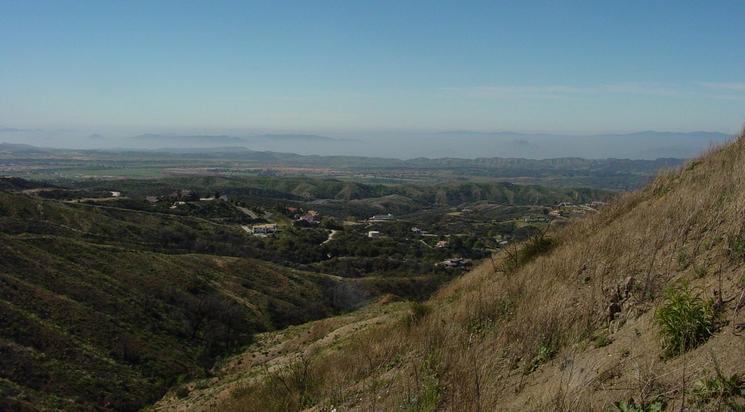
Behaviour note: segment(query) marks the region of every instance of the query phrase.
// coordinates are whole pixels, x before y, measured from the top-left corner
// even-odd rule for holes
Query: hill
[[[610,191],[587,188],[552,188],[535,185],[526,185],[503,182],[473,183],[454,182],[439,184],[370,184],[338,179],[303,177],[242,177],[195,176],[163,179],[135,179],[124,181],[92,181],[68,182],[71,186],[92,190],[103,190],[113,187],[125,191],[132,197],[143,198],[148,195],[164,195],[175,187],[185,187],[202,192],[217,190],[233,198],[255,198],[304,202],[319,202],[318,208],[344,209],[348,213],[352,213],[362,217],[381,212],[406,213],[434,206],[458,206],[483,201],[520,205],[540,205],[567,202],[583,203],[595,200],[607,200],[616,193]]]
[[[137,410],[159,398],[176,381],[205,375],[218,359],[250,343],[255,333],[326,317],[351,308],[377,292],[375,280],[353,280],[317,273],[304,272],[253,258],[261,254],[240,230],[203,219],[56,201],[0,190],[0,410]],[[9,180],[14,190],[35,186],[19,179]]]
[[[564,411],[605,410],[642,411],[691,409],[702,410],[742,410],[745,367],[745,320],[742,308],[745,304],[745,227],[742,222],[745,205],[745,136],[661,176],[642,190],[618,199],[598,213],[564,228],[535,237],[519,248],[510,249],[443,288],[425,304],[387,305],[381,302],[367,310],[385,313],[365,323],[365,314],[307,325],[307,344],[297,346],[295,335],[266,334],[249,351],[223,364],[214,381],[199,381],[179,387],[156,406],[157,410],[397,410],[560,410]]]

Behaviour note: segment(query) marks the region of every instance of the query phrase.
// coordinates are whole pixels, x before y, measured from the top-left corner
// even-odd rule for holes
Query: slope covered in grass
[[[200,219],[71,204],[0,191],[0,409],[137,410],[159,398],[175,381],[205,374],[214,361],[252,342],[254,333],[325,317],[351,307],[387,285],[377,285],[374,280],[347,280],[323,274],[303,272],[241,255],[251,256],[251,244],[244,241],[246,235],[235,229]]]
[[[302,361],[277,371],[267,370],[261,378],[240,385],[216,407],[229,410],[568,410],[679,410],[681,406],[699,410],[741,410],[745,368],[745,300],[745,136],[737,140],[660,177],[643,190],[622,197],[596,214],[550,234],[518,250],[507,251],[447,286],[424,305],[403,306],[383,324],[348,333],[344,342],[303,350]]]

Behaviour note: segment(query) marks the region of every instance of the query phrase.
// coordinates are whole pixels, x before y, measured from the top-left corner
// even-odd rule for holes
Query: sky
[[[0,127],[54,130],[84,130],[97,133],[180,131],[298,131],[341,135],[400,130],[451,130],[586,133],[650,130],[684,131],[707,130],[734,133],[745,124],[745,2],[741,1],[353,1],[72,1],[0,0]]]

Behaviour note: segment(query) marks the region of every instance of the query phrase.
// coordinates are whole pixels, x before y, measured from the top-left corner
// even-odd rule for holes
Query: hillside
[[[204,375],[216,360],[250,343],[256,333],[329,316],[350,308],[378,292],[375,280],[351,280],[319,273],[304,272],[251,257],[260,253],[239,228],[220,225],[208,220],[48,200],[26,195],[0,191],[0,410],[136,410],[158,399],[175,381]],[[30,184],[16,179],[13,189],[23,189]]]
[[[504,252],[443,288],[425,304],[378,304],[366,310],[383,312],[375,322],[362,322],[367,314],[306,325],[308,345],[293,345],[293,333],[262,335],[258,344],[222,365],[215,381],[198,381],[181,386],[156,405],[158,410],[450,410],[558,410],[567,411],[614,410],[637,411],[674,410],[742,410],[745,367],[745,314],[742,309],[745,303],[745,136],[660,177],[641,191],[619,198],[599,213]],[[220,384],[220,396],[216,395],[214,384]]]
[[[187,187],[201,192],[218,191],[233,198],[244,199],[248,198],[274,200],[317,202],[319,208],[330,207],[342,207],[347,211],[365,217],[370,214],[391,211],[395,213],[406,213],[433,206],[457,206],[482,201],[496,202],[501,204],[532,205],[554,204],[567,201],[580,203],[611,198],[615,193],[607,190],[584,188],[552,188],[535,185],[526,185],[503,182],[475,183],[454,182],[438,184],[401,184],[395,185],[369,184],[337,179],[301,177],[249,177],[233,178],[210,176],[194,176],[196,177],[121,181],[92,181],[68,182],[69,185],[90,190],[102,190],[113,187],[125,191],[134,198],[143,198],[147,195],[165,195],[175,187]],[[378,206],[382,201],[387,207]]]

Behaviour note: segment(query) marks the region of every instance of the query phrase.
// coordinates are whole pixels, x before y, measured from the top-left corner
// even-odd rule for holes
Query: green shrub
[[[558,353],[559,347],[558,340],[554,338],[545,339],[539,346],[535,355],[527,366],[526,374],[532,372],[536,370],[543,364],[554,358],[554,356]]]
[[[718,371],[714,377],[702,379],[697,382],[693,390],[693,402],[697,407],[701,407],[714,401],[721,402],[727,402],[742,395],[742,386],[745,382],[736,374],[726,377]]]
[[[515,252],[511,253],[507,250],[507,257],[504,264],[504,271],[510,273],[533,260],[539,256],[547,253],[557,246],[558,242],[556,240],[542,234],[531,237],[521,248]]]
[[[664,411],[667,405],[664,399],[658,398],[654,400],[649,402],[642,402],[638,404],[632,399],[619,401],[615,402],[614,405],[619,411],[624,412],[659,412]]]
[[[551,238],[543,236],[538,236],[529,240],[522,249],[520,255],[520,263],[521,265],[529,262],[539,256],[548,252],[556,246],[556,241]]]
[[[668,288],[665,292],[665,299],[663,305],[658,308],[655,314],[655,320],[660,329],[664,352],[668,356],[674,356],[685,352],[705,342],[717,329],[717,314],[711,299],[705,300],[694,294],[688,286],[684,284]]]
[[[181,399],[187,398],[190,392],[187,386],[182,386],[178,388],[175,393],[178,398]]]
[[[425,304],[418,302],[411,302],[410,307],[409,315],[406,319],[406,325],[410,327],[416,324],[428,315],[432,311],[431,307]]]

